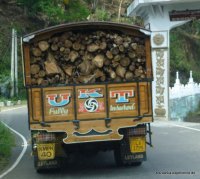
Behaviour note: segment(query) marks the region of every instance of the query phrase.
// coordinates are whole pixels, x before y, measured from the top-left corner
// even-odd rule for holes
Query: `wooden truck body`
[[[24,36],[22,40],[23,56],[25,80],[25,85],[27,89],[29,126],[32,134],[32,148],[35,161],[35,166],[38,171],[45,168],[57,167],[60,163],[60,158],[67,157],[75,152],[90,153],[96,152],[102,150],[114,150],[116,163],[120,165],[131,164],[139,164],[146,159],[146,152],[147,134],[149,134],[149,143],[151,146],[151,137],[150,124],[153,120],[152,111],[152,94],[151,90],[152,78],[151,50],[150,43],[150,32],[144,29],[130,25],[104,22],[79,22],[52,27]],[[101,66],[93,61],[99,54],[104,57]],[[88,75],[83,74],[88,65],[94,66]],[[126,75],[133,65],[132,77],[126,79]],[[75,59],[70,57],[70,51],[78,55]],[[92,58],[86,62],[85,55],[91,54]],[[138,76],[137,69],[142,70],[142,75]],[[129,65],[124,65],[125,57]],[[116,72],[120,65],[122,71]],[[92,43],[95,48],[91,50],[90,46]],[[81,69],[83,63],[88,64]],[[120,80],[115,80],[121,74]],[[114,76],[110,75],[111,69]],[[91,77],[88,81],[84,79],[87,78]],[[72,43],[70,47],[69,42]]]

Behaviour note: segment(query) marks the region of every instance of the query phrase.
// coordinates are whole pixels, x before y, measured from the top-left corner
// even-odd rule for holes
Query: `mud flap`
[[[62,159],[60,158],[56,158],[52,160],[39,160],[37,156],[34,156],[34,166],[37,172],[39,172],[39,173],[49,169],[60,169],[62,165]]]
[[[124,138],[116,144],[114,151],[114,153],[115,161],[118,166],[129,165],[141,165],[143,161],[147,160],[146,159],[146,146],[144,151],[143,149],[142,152],[133,152],[131,148],[131,143],[132,143],[130,139],[127,135],[124,135]]]

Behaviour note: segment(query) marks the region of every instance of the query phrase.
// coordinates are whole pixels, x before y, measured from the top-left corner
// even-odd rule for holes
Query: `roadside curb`
[[[0,107],[0,113],[1,113],[14,110],[22,108],[27,107],[27,105],[22,105],[18,106],[8,107],[1,109]]]

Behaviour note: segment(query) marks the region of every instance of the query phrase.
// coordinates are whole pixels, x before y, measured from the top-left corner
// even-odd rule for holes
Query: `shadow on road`
[[[136,166],[118,167],[115,163],[113,155],[113,152],[102,152],[95,156],[86,156],[79,154],[78,153],[75,157],[74,155],[70,160],[64,162],[61,168],[62,169],[47,170],[42,172],[41,174],[44,175],[48,174],[55,175],[75,176],[83,176],[81,177],[88,176],[92,176],[99,177],[111,175],[114,173],[118,173],[120,171],[118,170],[123,170],[125,172],[124,170],[132,170],[135,168],[139,168]]]

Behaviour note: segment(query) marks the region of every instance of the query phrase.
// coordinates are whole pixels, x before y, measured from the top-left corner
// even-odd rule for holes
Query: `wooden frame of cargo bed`
[[[139,124],[148,123],[153,122],[152,108],[152,82],[153,78],[152,71],[151,55],[150,38],[150,31],[147,30],[140,27],[125,24],[121,24],[108,22],[81,22],[77,23],[71,23],[48,28],[43,30],[32,33],[28,35],[24,36],[23,41],[24,65],[25,73],[25,85],[27,89],[28,98],[29,122],[29,126],[31,130],[44,130],[50,132],[67,132],[67,137],[62,140],[66,143],[74,143],[98,141],[115,140],[120,140],[123,136],[118,133],[119,128],[124,128],[136,126]],[[146,67],[146,78],[142,79],[133,78],[133,80],[124,82],[110,82],[80,85],[76,84],[63,85],[41,86],[35,86],[31,85],[30,62],[30,43],[31,43],[46,39],[51,36],[55,34],[67,31],[87,29],[94,30],[114,30],[129,34],[134,36],[145,37]],[[128,115],[121,117],[114,117],[110,118],[108,108],[108,100],[106,100],[106,116],[99,118],[96,117],[88,119],[78,119],[77,116],[76,106],[76,102],[73,103],[75,116],[74,118],[69,120],[67,119],[59,121],[51,120],[53,121],[45,121],[44,98],[43,93],[46,88],[71,88],[74,93],[74,99],[76,99],[76,91],[75,89],[79,86],[90,86],[105,85],[105,90],[107,94],[108,89],[108,85],[123,84],[136,84],[138,98],[137,99],[138,104],[137,115],[133,116]],[[146,84],[148,110],[141,115],[140,98],[140,84]],[[34,90],[38,91],[41,100],[39,104],[41,112],[40,110],[41,115],[39,120],[34,120],[33,111],[34,111],[33,100],[33,94],[32,96]]]

